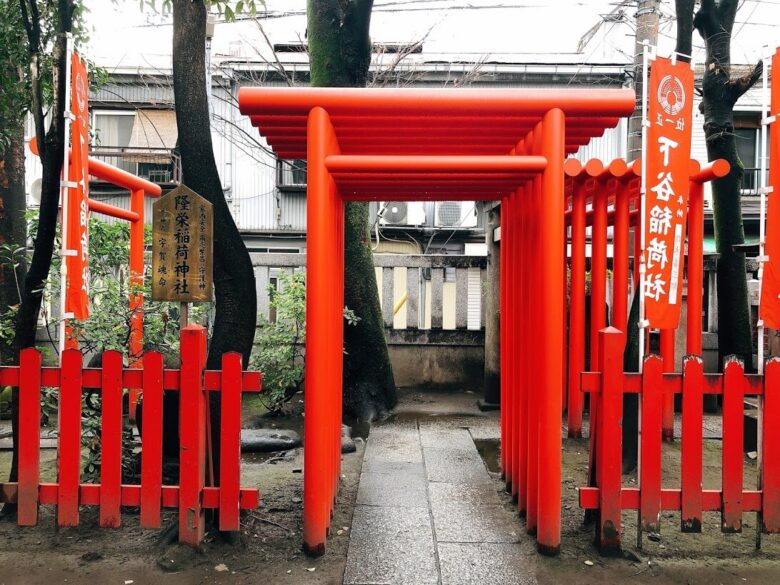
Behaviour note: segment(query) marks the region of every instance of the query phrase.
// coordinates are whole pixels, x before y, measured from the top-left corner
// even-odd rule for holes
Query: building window
[[[156,183],[173,183],[178,181],[178,160],[174,153],[178,135],[174,110],[156,110],[114,111],[94,111],[93,122],[94,146],[92,155],[100,160]]]
[[[744,168],[743,184],[742,188],[743,194],[756,194],[758,186],[758,160],[757,151],[760,147],[760,130],[756,128],[735,128],[736,144],[737,153],[741,161]]]
[[[758,114],[735,114],[734,126],[735,130],[736,150],[744,169],[742,195],[757,195],[760,184],[761,148],[761,126]],[[771,127],[767,127],[767,142],[771,131]]]
[[[293,160],[277,160],[277,185],[280,189],[291,190],[305,190],[307,181],[307,165],[306,160],[299,159]]]
[[[93,154],[97,155],[102,161],[120,168],[129,172],[135,173],[135,164],[125,160],[123,154],[124,149],[130,144],[135,118],[135,111],[95,111],[93,118]]]

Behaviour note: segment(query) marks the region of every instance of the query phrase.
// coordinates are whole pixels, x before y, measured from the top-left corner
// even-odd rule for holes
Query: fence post
[[[722,497],[723,501],[721,531],[728,533],[737,533],[742,532],[744,443],[743,431],[744,399],[744,388],[745,384],[744,367],[741,361],[732,356],[726,359],[723,377],[723,405],[722,409],[723,427],[722,468]]]
[[[81,459],[81,406],[82,384],[82,355],[78,350],[68,349],[63,352],[62,357],[59,405],[59,436],[58,445],[59,467],[59,486],[57,502],[57,518],[58,526],[77,526],[79,521],[79,498]]]
[[[622,434],[621,430],[623,383],[622,333],[613,327],[608,327],[599,331],[601,386],[599,396],[597,448],[597,478],[599,490],[599,516],[597,524],[597,545],[602,555],[615,555],[621,551],[621,512]]]
[[[140,523],[143,528],[158,528],[160,524],[162,473],[162,427],[163,383],[164,367],[163,356],[156,352],[146,352],[143,357],[143,413],[141,471],[141,502]]]
[[[648,355],[644,361],[640,402],[640,450],[639,467],[640,505],[641,530],[652,532],[660,532],[662,455],[661,449],[663,418],[668,390],[664,387],[663,380],[664,362],[656,355]]]
[[[240,448],[242,373],[242,358],[240,353],[232,352],[222,355],[221,389],[221,429],[220,452],[220,470],[219,527],[221,531],[239,531]]]
[[[18,502],[17,523],[22,526],[35,526],[38,518],[40,446],[39,442],[40,430],[41,354],[34,348],[23,349],[20,355],[19,408],[19,460],[18,483]]]
[[[763,530],[768,533],[780,533],[780,424],[763,424],[763,437],[759,437],[763,444],[762,455],[763,459],[762,474],[762,485],[763,495],[762,508]],[[765,366],[764,391],[764,421],[777,421],[780,416],[780,358],[775,357],[768,361]]]
[[[101,527],[119,527],[121,523],[122,440],[122,382],[123,364],[122,355],[116,351],[108,351],[103,354],[102,364],[101,419],[101,462],[100,475],[101,481],[99,523]]]
[[[703,393],[704,375],[702,358],[697,355],[688,355],[684,360],[683,371],[682,426],[681,454],[682,462],[681,495],[681,532],[701,533],[702,513],[702,496],[703,418]]]
[[[204,537],[205,525],[202,503],[202,496],[205,485],[205,407],[203,378],[206,336],[205,329],[198,325],[190,325],[182,330],[181,335],[180,416],[179,421],[180,447],[179,528],[179,541],[192,546],[198,546]]]

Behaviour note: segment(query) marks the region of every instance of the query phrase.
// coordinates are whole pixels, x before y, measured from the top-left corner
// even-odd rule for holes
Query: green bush
[[[259,396],[262,403],[271,413],[279,413],[286,402],[303,388],[304,376],[304,358],[306,295],[305,274],[298,272],[293,274],[284,272],[279,275],[277,284],[268,286],[269,306],[276,314],[273,321],[261,315],[258,316],[258,325],[255,340],[255,350],[250,360],[250,368],[261,371],[263,378],[263,391]],[[359,319],[350,309],[344,308],[344,317],[348,325],[354,325]]]

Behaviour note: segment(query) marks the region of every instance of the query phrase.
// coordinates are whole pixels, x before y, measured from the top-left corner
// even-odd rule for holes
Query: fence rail
[[[745,374],[743,363],[735,359],[727,361],[723,374],[704,374],[702,358],[691,356],[685,357],[682,373],[665,373],[662,359],[654,354],[645,359],[643,373],[623,373],[622,332],[611,327],[600,332],[602,352],[599,372],[582,373],[582,390],[589,393],[597,405],[592,426],[596,445],[595,470],[596,486],[581,487],[579,491],[581,508],[598,510],[597,543],[604,555],[620,550],[621,510],[631,509],[640,511],[640,530],[659,532],[661,510],[680,510],[682,532],[701,532],[703,511],[720,511],[722,515],[721,528],[722,532],[741,532],[743,512],[759,512],[759,529],[766,533],[780,533],[780,427],[775,422],[780,419],[780,358],[767,361],[764,376]],[[707,394],[721,395],[723,401],[722,418],[722,435],[721,490],[702,489],[703,459],[703,396]],[[681,480],[679,488],[662,488],[662,408],[664,396],[680,394],[682,399]],[[639,393],[641,430],[638,457],[640,473],[638,488],[622,486],[622,409],[624,393]],[[759,488],[745,489],[743,462],[745,397],[758,397],[760,414],[772,424],[763,425],[763,436],[759,436],[761,459],[759,466]]]
[[[19,463],[18,482],[0,484],[0,501],[18,504],[18,525],[37,525],[39,504],[57,505],[57,526],[78,526],[80,505],[99,506],[99,526],[116,528],[121,525],[121,506],[140,506],[140,525],[145,528],[159,528],[161,507],[179,508],[179,540],[196,547],[204,536],[204,508],[219,508],[219,530],[239,530],[239,509],[253,509],[260,503],[257,489],[240,487],[241,392],[259,392],[262,386],[260,373],[242,371],[241,355],[234,353],[224,354],[220,371],[205,371],[206,333],[201,326],[189,326],[181,332],[181,370],[164,369],[163,356],[155,352],[145,353],[141,368],[125,368],[120,352],[110,351],[103,353],[101,368],[83,368],[83,355],[78,350],[65,350],[60,367],[42,367],[41,354],[33,348],[21,351],[20,366],[0,367],[0,384],[19,388]],[[122,484],[122,390],[141,387],[144,396],[140,485]],[[101,397],[100,484],[81,483],[82,392],[99,390]],[[58,409],[58,483],[40,483],[41,387],[59,388]],[[163,391],[180,391],[179,409],[179,485],[162,485]],[[208,392],[221,392],[220,463],[218,487],[206,486],[209,406]],[[209,474],[209,483],[216,479]]]
[[[378,281],[384,323],[387,330],[481,330],[484,325],[484,303],[482,299],[482,289],[486,274],[487,256],[449,255],[374,254],[374,263],[381,274]],[[252,253],[252,260],[255,272],[259,314],[268,318],[272,316],[269,306],[268,284],[274,284],[279,272],[297,272],[305,270],[306,254]],[[408,340],[409,336],[393,336],[397,340]]]

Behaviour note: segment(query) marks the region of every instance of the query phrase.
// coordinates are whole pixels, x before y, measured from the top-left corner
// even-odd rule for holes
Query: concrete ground
[[[434,393],[406,396],[395,416],[372,429],[367,443],[354,515],[344,585],[392,584],[397,585],[443,585],[537,583],[534,576],[536,559],[532,540],[526,537],[515,514],[503,504],[500,485],[489,473],[473,439],[497,438],[499,433],[498,413],[482,414],[474,407],[475,397],[466,393],[453,404],[453,396],[438,404]]]
[[[393,417],[372,427],[367,441],[350,535],[343,585],[503,585],[531,583],[541,585],[590,585],[609,582],[631,585],[712,585],[775,584],[780,582],[780,539],[766,536],[762,551],[754,551],[751,526],[754,515],[746,514],[744,535],[721,535],[716,518],[706,518],[707,524],[701,535],[679,533],[679,512],[664,512],[662,540],[646,538],[642,550],[635,548],[636,512],[624,512],[624,557],[602,558],[593,545],[593,526],[584,526],[576,489],[586,481],[588,439],[563,439],[563,486],[562,543],[560,556],[551,558],[537,555],[534,538],[526,534],[525,527],[497,472],[499,421],[498,412],[482,413],[476,407],[477,394],[467,392],[440,393],[409,388],[400,393],[400,403]],[[714,419],[705,421],[705,480],[710,482],[709,471],[719,471],[719,427]],[[679,482],[679,441],[664,447],[665,482]],[[750,481],[753,462],[746,461],[746,486]],[[625,475],[624,482],[632,485],[636,480]]]

